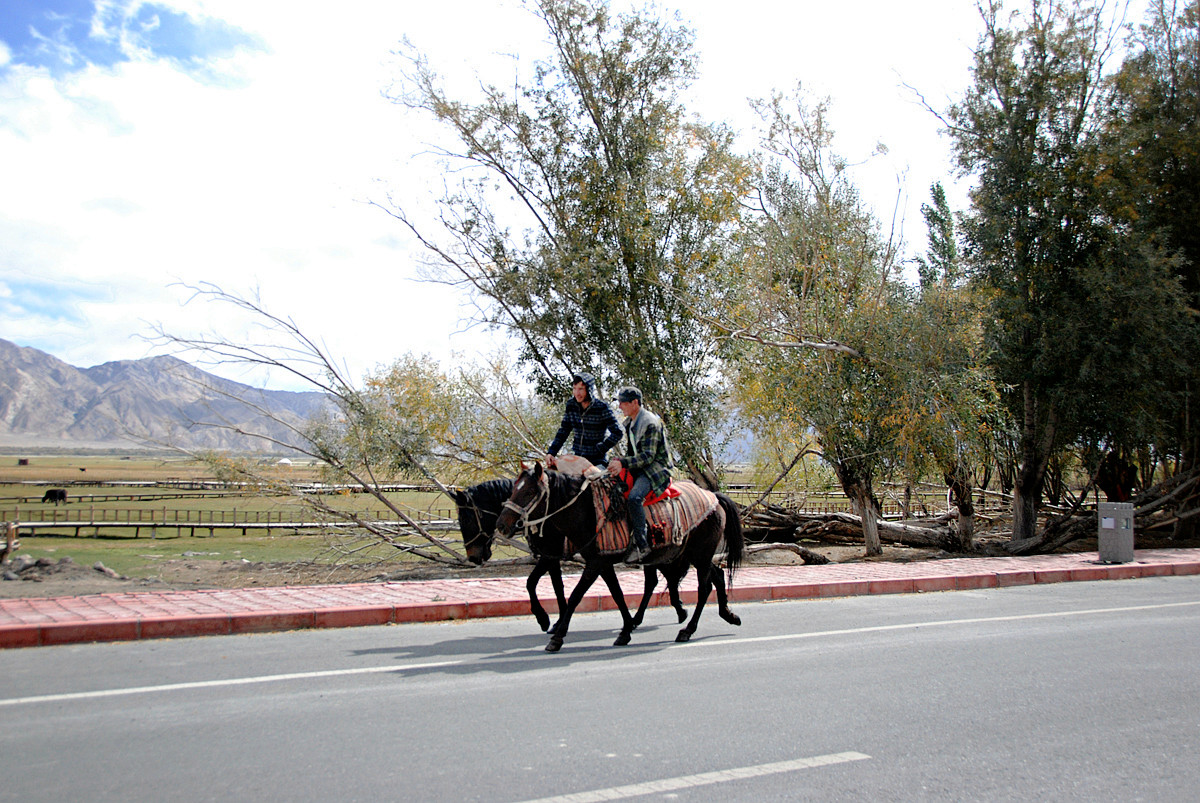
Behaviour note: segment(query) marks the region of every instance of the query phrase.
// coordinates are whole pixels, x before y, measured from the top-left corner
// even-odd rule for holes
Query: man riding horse
[[[606,466],[608,451],[619,442],[623,434],[609,405],[598,397],[594,376],[587,373],[579,372],[572,376],[572,397],[566,401],[563,417],[556,435],[547,450],[548,463],[552,468],[556,465],[554,460],[570,434],[574,432],[572,452],[598,466]]]
[[[622,389],[618,395],[618,403],[625,420],[626,447],[624,456],[611,460],[608,473],[618,476],[625,470],[631,475],[632,485],[627,498],[627,507],[632,544],[627,563],[638,563],[644,560],[651,552],[647,536],[647,526],[643,503],[652,492],[657,497],[666,492],[671,482],[670,461],[663,424],[660,417],[642,406],[642,394],[638,388],[630,386]]]

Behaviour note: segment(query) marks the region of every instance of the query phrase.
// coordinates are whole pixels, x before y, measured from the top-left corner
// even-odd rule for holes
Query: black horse
[[[570,551],[579,553],[585,560],[584,570],[553,630],[547,651],[554,652],[560,649],[568,631],[572,615],[586,593],[598,577],[603,578],[622,616],[623,626],[613,646],[627,645],[637,624],[629,613],[614,567],[621,554],[602,554],[596,540],[596,513],[583,477],[545,470],[539,462],[524,467],[514,482],[512,494],[496,520],[496,532],[501,535],[511,533],[518,525],[526,525],[530,543],[550,544],[568,542]],[[650,556],[654,564],[664,566],[668,577],[682,577],[690,565],[696,568],[698,583],[696,607],[688,624],[677,636],[676,641],[685,643],[693,635],[713,584],[713,557],[724,539],[730,578],[742,561],[744,541],[736,504],[724,494],[717,494],[718,507],[688,533],[682,545],[657,549]],[[727,608],[721,616],[735,625],[741,622]]]
[[[460,529],[468,559],[478,567],[491,558],[497,518],[504,504],[512,494],[513,479],[495,479],[453,492]],[[542,630],[552,632],[550,620],[537,595],[537,585],[542,577],[549,574],[560,613],[567,608],[561,571],[562,543],[548,544],[539,540],[539,547],[548,551],[536,554],[537,561],[527,580],[531,611]],[[678,589],[687,567],[664,566],[644,568],[645,585],[641,602],[633,619],[634,627],[640,626],[657,585],[660,570],[666,580],[671,603],[681,624],[688,616],[680,598]],[[711,574],[722,618],[736,625],[740,625],[740,619],[728,609],[725,583],[723,573],[716,571]]]

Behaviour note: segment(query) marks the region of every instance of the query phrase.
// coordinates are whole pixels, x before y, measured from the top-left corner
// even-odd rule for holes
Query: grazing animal
[[[42,499],[42,503],[53,502],[56,507],[60,502],[64,504],[67,502],[67,494],[66,489],[50,489],[46,491]]]
[[[468,559],[478,567],[491,558],[497,517],[512,493],[513,479],[494,479],[453,492],[459,525]],[[531,611],[543,631],[553,632],[549,616],[538,598],[537,585],[542,577],[549,574],[560,614],[567,607],[561,573],[562,547],[561,539],[556,551],[553,546],[539,542],[550,553],[538,553],[536,563],[526,582]],[[675,572],[676,567],[668,566],[652,567],[647,565],[644,569],[645,585],[642,600],[633,619],[635,628],[641,624],[657,584],[660,570],[666,580],[671,603],[681,624],[688,617],[680,599],[678,588],[687,567]],[[728,609],[724,576],[719,570],[712,574],[722,616],[732,623],[740,625],[740,619]]]
[[[577,552],[585,559],[585,568],[554,628],[546,650],[554,653],[562,647],[574,611],[597,578],[603,578],[622,617],[623,626],[613,646],[622,646],[630,642],[635,623],[627,608],[614,566],[623,556],[619,553],[603,553],[597,543],[596,512],[583,477],[545,470],[539,462],[524,467],[514,482],[512,494],[497,518],[496,529],[501,536],[510,533],[519,525],[538,523],[526,531],[531,545],[540,544],[542,548],[567,540],[570,552]],[[724,494],[716,494],[716,507],[686,535],[683,544],[656,549],[652,555],[657,563],[667,567],[667,576],[682,576],[689,566],[696,567],[698,583],[696,607],[687,626],[677,634],[676,642],[686,642],[693,635],[713,584],[713,557],[724,539],[731,579],[742,558],[744,541],[736,504]],[[723,611],[722,616],[733,623],[739,623],[730,611],[728,618]]]

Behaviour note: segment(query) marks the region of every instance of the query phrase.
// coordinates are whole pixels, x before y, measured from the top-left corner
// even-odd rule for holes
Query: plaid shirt
[[[659,494],[666,490],[671,480],[670,461],[663,425],[661,418],[643,407],[635,419],[626,419],[624,423],[627,438],[625,446],[625,455],[621,457],[621,464],[635,476],[644,475],[650,479],[652,493]]]
[[[572,397],[567,401],[562,421],[555,437],[546,452],[551,455],[557,455],[571,432],[574,431],[572,453],[590,460],[594,465],[606,462],[608,451],[621,440],[622,433],[612,409],[605,401],[594,399],[586,409]]]

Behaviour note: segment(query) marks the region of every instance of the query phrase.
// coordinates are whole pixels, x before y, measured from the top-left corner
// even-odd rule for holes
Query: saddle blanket
[[[671,483],[679,492],[677,496],[663,499],[645,507],[648,539],[652,547],[682,544],[686,539],[686,535],[717,509],[718,503],[716,496],[691,482],[682,480]],[[593,501],[596,506],[597,532],[597,545],[603,554],[623,553],[628,549],[631,536],[627,520],[608,521],[608,511],[611,503],[606,491],[599,482],[593,486]]]

